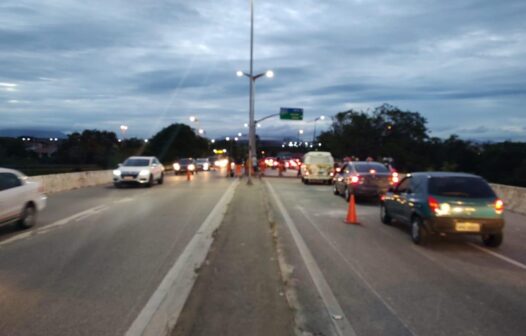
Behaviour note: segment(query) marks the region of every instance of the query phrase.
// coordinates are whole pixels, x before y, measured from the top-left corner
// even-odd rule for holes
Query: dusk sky
[[[268,119],[258,131],[264,137],[280,138],[293,135],[301,128],[311,135],[314,117],[331,115],[352,108],[368,110],[387,102],[404,110],[418,111],[426,118],[432,135],[442,137],[455,133],[465,138],[483,140],[526,140],[526,1],[522,0],[273,0],[255,1],[255,71],[275,70],[275,79],[258,79],[256,90],[256,118],[278,112],[280,107],[301,107],[305,109],[305,122],[291,122]],[[159,0],[1,0],[0,8],[0,128],[43,128],[70,132],[89,128],[116,131],[122,123],[129,126],[128,136],[148,137],[173,122],[189,123],[189,115],[197,116],[208,137],[215,138],[246,131],[243,127],[248,118],[248,79],[236,77],[236,70],[248,71],[249,43],[249,0],[195,0],[191,1]],[[331,124],[328,117],[318,128],[326,128]]]

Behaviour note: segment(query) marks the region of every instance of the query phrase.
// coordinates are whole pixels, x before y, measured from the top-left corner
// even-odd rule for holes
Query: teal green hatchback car
[[[479,176],[461,173],[435,172],[421,172],[409,174],[394,187],[390,188],[386,194],[381,197],[380,208],[381,221],[385,224],[390,224],[393,219],[411,226],[411,237],[414,243],[422,245],[430,234],[459,234],[480,235],[485,246],[496,247],[502,243],[504,223],[503,215],[504,205],[486,181]]]

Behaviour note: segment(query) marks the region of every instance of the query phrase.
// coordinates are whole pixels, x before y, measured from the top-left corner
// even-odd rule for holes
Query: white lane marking
[[[95,207],[94,207],[57,221],[51,224],[26,232],[17,235],[13,237],[0,242],[0,247],[5,245],[37,235],[46,233],[58,227],[63,226],[72,222],[73,221],[77,222],[81,220],[105,210],[108,208],[106,205],[100,205]]]
[[[307,220],[320,234],[327,242],[345,262],[349,267],[362,281],[365,285],[382,303],[400,322],[412,335],[416,335],[414,331],[407,324],[397,313],[396,311],[381,295],[372,285],[361,271],[357,269],[357,267],[351,263],[347,257],[339,250],[335,244],[311,219],[303,207],[297,206],[298,209]]]
[[[522,263],[505,256],[501,254],[475,244],[470,242],[466,243],[474,248],[484,252],[502,260],[515,266],[524,270],[526,270],[526,265]]]
[[[341,307],[314,258],[285,207],[277,195],[274,189],[268,181],[264,181],[279,210],[293,238],[310,275],[325,305],[330,320],[332,321],[338,335],[347,335],[356,336],[356,333],[344,313]],[[334,316],[341,316],[341,319],[335,319]]]
[[[125,203],[130,202],[134,200],[135,199],[130,197],[127,197],[113,201],[114,204]]]
[[[204,262],[214,238],[213,233],[221,224],[228,206],[233,197],[235,189],[240,182],[236,179],[229,187],[202,224],[199,229],[187,245],[182,253],[165,276],[162,281],[125,334],[127,336],[141,336],[145,335],[160,336],[169,334],[175,325],[196,280],[195,271]]]

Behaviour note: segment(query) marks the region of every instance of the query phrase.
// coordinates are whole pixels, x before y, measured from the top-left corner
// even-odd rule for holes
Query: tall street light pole
[[[251,26],[250,31],[250,59],[249,72],[248,74],[241,71],[237,71],[238,77],[244,76],[248,77],[250,81],[249,96],[249,137],[248,164],[249,170],[247,184],[252,185],[252,175],[253,173],[251,168],[253,167],[252,160],[256,154],[255,127],[255,81],[262,76],[272,78],[275,74],[270,70],[255,76],[253,71],[254,37],[254,0],[250,0],[250,21]]]

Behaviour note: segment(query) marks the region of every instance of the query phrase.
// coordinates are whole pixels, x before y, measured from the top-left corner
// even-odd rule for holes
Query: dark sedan
[[[194,174],[196,170],[196,163],[194,159],[192,158],[183,158],[173,164],[174,173],[175,175],[179,174],[183,174],[189,172],[193,173]]]
[[[393,219],[411,226],[411,236],[414,243],[419,244],[423,243],[429,234],[469,234],[481,236],[484,244],[491,247],[499,246],[502,242],[504,222],[503,215],[503,202],[499,199],[486,181],[480,177],[475,175],[458,173],[422,172],[407,175],[395,188],[391,188],[382,198],[380,207],[381,219],[383,223],[390,224]]]
[[[391,184],[397,182],[397,174],[391,172],[382,164],[377,162],[354,161],[345,163],[341,168],[340,172],[335,175],[334,182],[334,194],[344,196],[348,201],[352,192],[358,197],[366,197],[377,198],[388,190]]]

